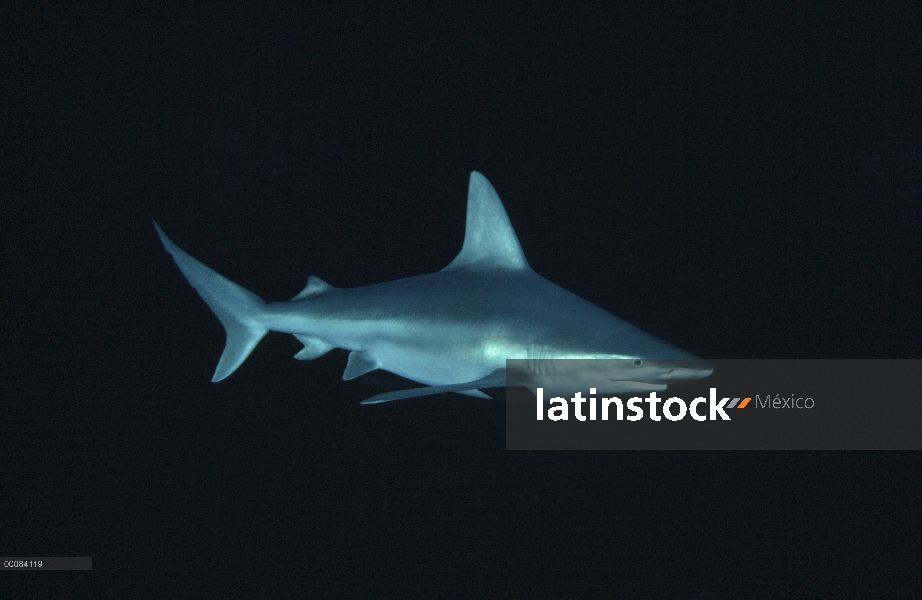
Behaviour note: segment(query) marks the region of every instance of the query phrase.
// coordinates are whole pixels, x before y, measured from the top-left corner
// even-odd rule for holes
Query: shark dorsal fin
[[[491,184],[481,173],[474,171],[470,176],[468,195],[465,237],[461,251],[443,271],[508,269],[513,270],[530,270],[529,266],[499,196]]]
[[[301,300],[310,297],[324,293],[335,288],[318,277],[311,275],[308,279],[306,287],[304,289],[291,299],[291,301]]]

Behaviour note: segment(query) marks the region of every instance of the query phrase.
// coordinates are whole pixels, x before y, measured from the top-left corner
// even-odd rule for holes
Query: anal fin
[[[360,351],[352,351],[349,355],[347,365],[343,375],[343,380],[346,381],[352,380],[378,368],[378,364],[368,353]]]

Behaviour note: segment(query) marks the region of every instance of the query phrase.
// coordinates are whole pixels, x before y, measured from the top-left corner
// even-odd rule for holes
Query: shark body
[[[532,368],[528,385],[539,385],[555,359],[609,359],[584,376],[602,392],[663,391],[668,383],[707,377],[713,370],[706,362],[630,324],[538,275],[529,267],[498,194],[484,176],[475,171],[470,176],[465,238],[460,254],[442,271],[356,288],[336,288],[311,275],[304,290],[289,301],[268,303],[205,266],[176,246],[154,222],[161,241],[191,285],[207,303],[225,327],[228,341],[211,381],[218,382],[234,372],[269,330],[293,334],[305,347],[294,357],[305,361],[316,358],[337,347],[351,350],[343,377],[347,381],[376,369],[386,370],[427,386],[379,394],[362,402],[368,404],[448,392],[487,397],[478,390],[506,386],[506,359],[527,359]]]

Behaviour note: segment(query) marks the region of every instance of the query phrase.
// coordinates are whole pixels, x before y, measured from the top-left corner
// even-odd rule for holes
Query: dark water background
[[[208,382],[223,345],[223,331],[157,242],[151,216],[190,254],[268,300],[289,299],[312,273],[339,287],[362,285],[441,269],[462,246],[467,174],[481,170],[497,188],[532,266],[550,280],[684,349],[706,358],[919,358],[922,16],[920,9],[733,8],[720,3],[588,11],[563,5],[491,10],[367,6],[361,9],[267,8],[240,2],[153,10],[4,6],[2,46],[2,349],[0,355],[0,554],[94,557],[93,572],[4,573],[0,585],[16,597],[440,597],[689,598],[703,590],[720,598],[918,598],[919,453],[516,453],[504,451],[504,411],[500,403],[448,396],[364,408],[357,402],[376,391],[374,382],[341,382],[344,351],[305,364],[290,358],[301,346],[290,336],[270,334],[238,372],[220,385]]]

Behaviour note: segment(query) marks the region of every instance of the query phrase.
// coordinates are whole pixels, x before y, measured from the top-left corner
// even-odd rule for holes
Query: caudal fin
[[[188,281],[205,301],[221,322],[226,332],[226,345],[211,381],[218,382],[227,377],[238,368],[269,330],[259,323],[266,303],[254,294],[225,278],[189,255],[173,243],[154,221],[154,225],[164,246],[174,259],[177,265]]]

